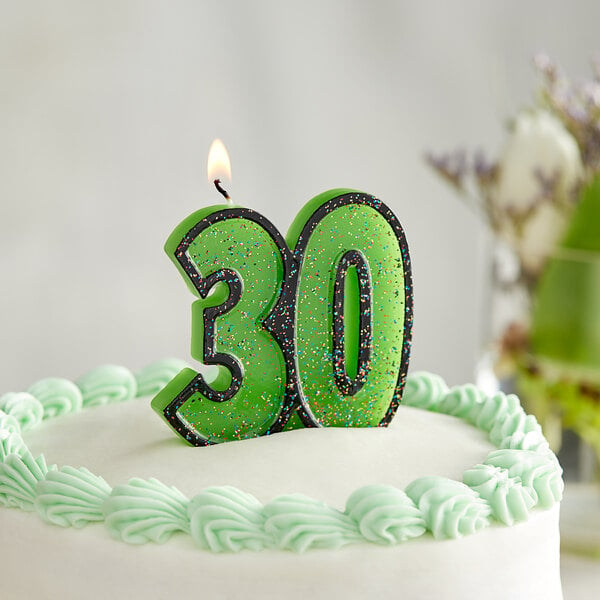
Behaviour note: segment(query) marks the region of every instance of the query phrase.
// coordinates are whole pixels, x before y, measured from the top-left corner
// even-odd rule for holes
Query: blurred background
[[[265,214],[284,232],[307,199],[331,187],[351,187],[377,195],[395,211],[404,226],[411,247],[415,292],[414,344],[411,368],[438,371],[452,384],[473,380],[475,366],[485,347],[491,238],[480,221],[434,173],[423,159],[426,150],[449,150],[460,145],[497,154],[503,145],[505,120],[530,101],[535,81],[531,58],[543,49],[576,77],[587,73],[591,58],[597,51],[600,5],[594,2],[432,2],[322,0],[233,2],[165,1],[57,2],[0,2],[0,381],[3,390],[23,390],[40,377],[52,375],[74,378],[98,364],[110,362],[136,368],[163,356],[189,357],[191,294],[161,248],[169,233],[188,213],[220,200],[206,180],[206,156],[212,138],[221,137],[230,151],[234,176],[230,191],[237,202]]]

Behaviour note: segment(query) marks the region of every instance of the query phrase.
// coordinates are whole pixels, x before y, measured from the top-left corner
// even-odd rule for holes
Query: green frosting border
[[[47,466],[43,455],[33,458],[20,433],[37,427],[43,420],[101,404],[121,402],[148,395],[165,385],[186,364],[176,359],[167,359],[151,364],[135,375],[123,367],[105,366],[93,370],[74,383],[56,378],[39,381],[26,392],[0,396],[0,505],[36,513],[45,521],[58,526],[79,528],[93,522],[102,522],[114,538],[131,544],[164,543],[177,531],[190,535],[199,548],[213,552],[231,552],[276,549],[303,552],[310,549],[334,549],[348,544],[367,543],[391,546],[429,533],[436,539],[452,539],[472,534],[494,522],[508,526],[528,518],[532,508],[548,509],[561,500],[563,489],[562,470],[534,417],[525,414],[516,396],[499,393],[489,396],[470,384],[449,389],[439,376],[424,372],[408,375],[403,404],[457,417],[485,432],[497,448],[483,462],[465,471],[462,482],[440,477],[422,477],[410,483],[404,491],[386,484],[361,487],[350,495],[343,512],[302,494],[282,495],[264,505],[251,495],[231,486],[206,488],[191,499],[157,480],[135,478],[114,488],[85,468]]]

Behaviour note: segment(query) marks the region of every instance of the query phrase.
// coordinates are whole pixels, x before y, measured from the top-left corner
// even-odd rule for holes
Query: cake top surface
[[[464,471],[478,462],[494,449],[484,433],[453,417],[403,406],[388,428],[330,428],[298,430],[200,448],[187,445],[165,428],[148,407],[148,398],[138,398],[130,402],[102,406],[44,423],[25,437],[34,456],[43,452],[49,462],[61,465],[84,465],[93,472],[101,475],[111,486],[135,477],[156,478],[190,496],[209,486],[232,485],[252,494],[262,502],[267,502],[282,494],[300,492],[341,509],[350,494],[363,485],[386,483],[403,489],[412,481],[424,475],[436,475],[460,480]],[[131,425],[123,436],[123,427],[115,427],[116,422]]]

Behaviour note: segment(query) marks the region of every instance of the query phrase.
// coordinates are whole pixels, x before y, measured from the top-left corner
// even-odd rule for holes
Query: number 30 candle
[[[230,203],[204,208],[186,218],[171,235],[164,247],[197,298],[192,307],[192,356],[204,364],[217,366],[217,376],[210,381],[192,369],[183,369],[152,401],[153,408],[190,444],[204,445],[263,435],[300,427],[345,426],[366,427],[387,425],[398,408],[408,366],[412,320],[412,282],[408,249],[401,225],[389,208],[376,198],[353,190],[335,189],[313,198],[298,214],[285,239],[270,221],[256,212]],[[228,198],[217,179],[216,187]]]

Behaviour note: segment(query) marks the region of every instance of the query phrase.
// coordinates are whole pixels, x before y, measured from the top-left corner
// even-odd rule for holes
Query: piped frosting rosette
[[[135,375],[123,367],[101,366],[73,383],[63,379],[45,379],[31,386],[28,391],[0,396],[0,506],[35,512],[41,519],[55,526],[80,528],[94,522],[103,524],[114,538],[131,544],[164,543],[175,534],[189,535],[199,549],[220,553],[272,549],[304,552],[313,549],[336,549],[349,544],[366,543],[385,545],[400,544],[427,534],[437,539],[455,538],[472,534],[494,523],[508,526],[527,519],[533,509],[549,509],[563,497],[562,469],[547,443],[535,418],[524,413],[517,396],[499,393],[488,396],[471,384],[450,389],[439,376],[423,372],[408,376],[403,401],[405,405],[457,417],[485,432],[497,449],[464,473],[462,483],[442,477],[420,477],[402,490],[385,484],[364,486],[349,495],[343,511],[301,494],[282,495],[264,504],[250,494],[229,486],[207,488],[188,500],[180,491],[155,479],[134,479],[111,488],[102,477],[81,468],[47,466],[44,456],[33,457],[21,435],[47,419],[104,404],[127,401],[163,388],[185,364],[181,360],[169,359],[152,364]]]
[[[58,470],[54,470],[48,473],[44,480],[37,482],[37,494],[34,505],[37,513],[45,521],[59,526],[80,528],[91,522],[104,520],[102,506],[109,497],[111,489],[104,479],[93,474],[88,470],[82,467],[78,469],[69,466],[65,466]]]
[[[225,552],[238,552],[242,550],[250,550],[257,551],[274,545],[274,539],[265,532],[266,516],[262,505],[255,497],[232,486],[220,486],[206,489],[194,497],[188,505],[188,514],[190,522],[191,535],[196,545],[203,549],[218,553]]]
[[[116,538],[131,544],[141,544],[151,541],[164,544],[176,531],[189,532],[189,520],[187,514],[188,500],[178,489],[167,486],[154,478],[147,480],[133,478],[127,484],[115,486],[102,505],[105,524],[111,535]]]

